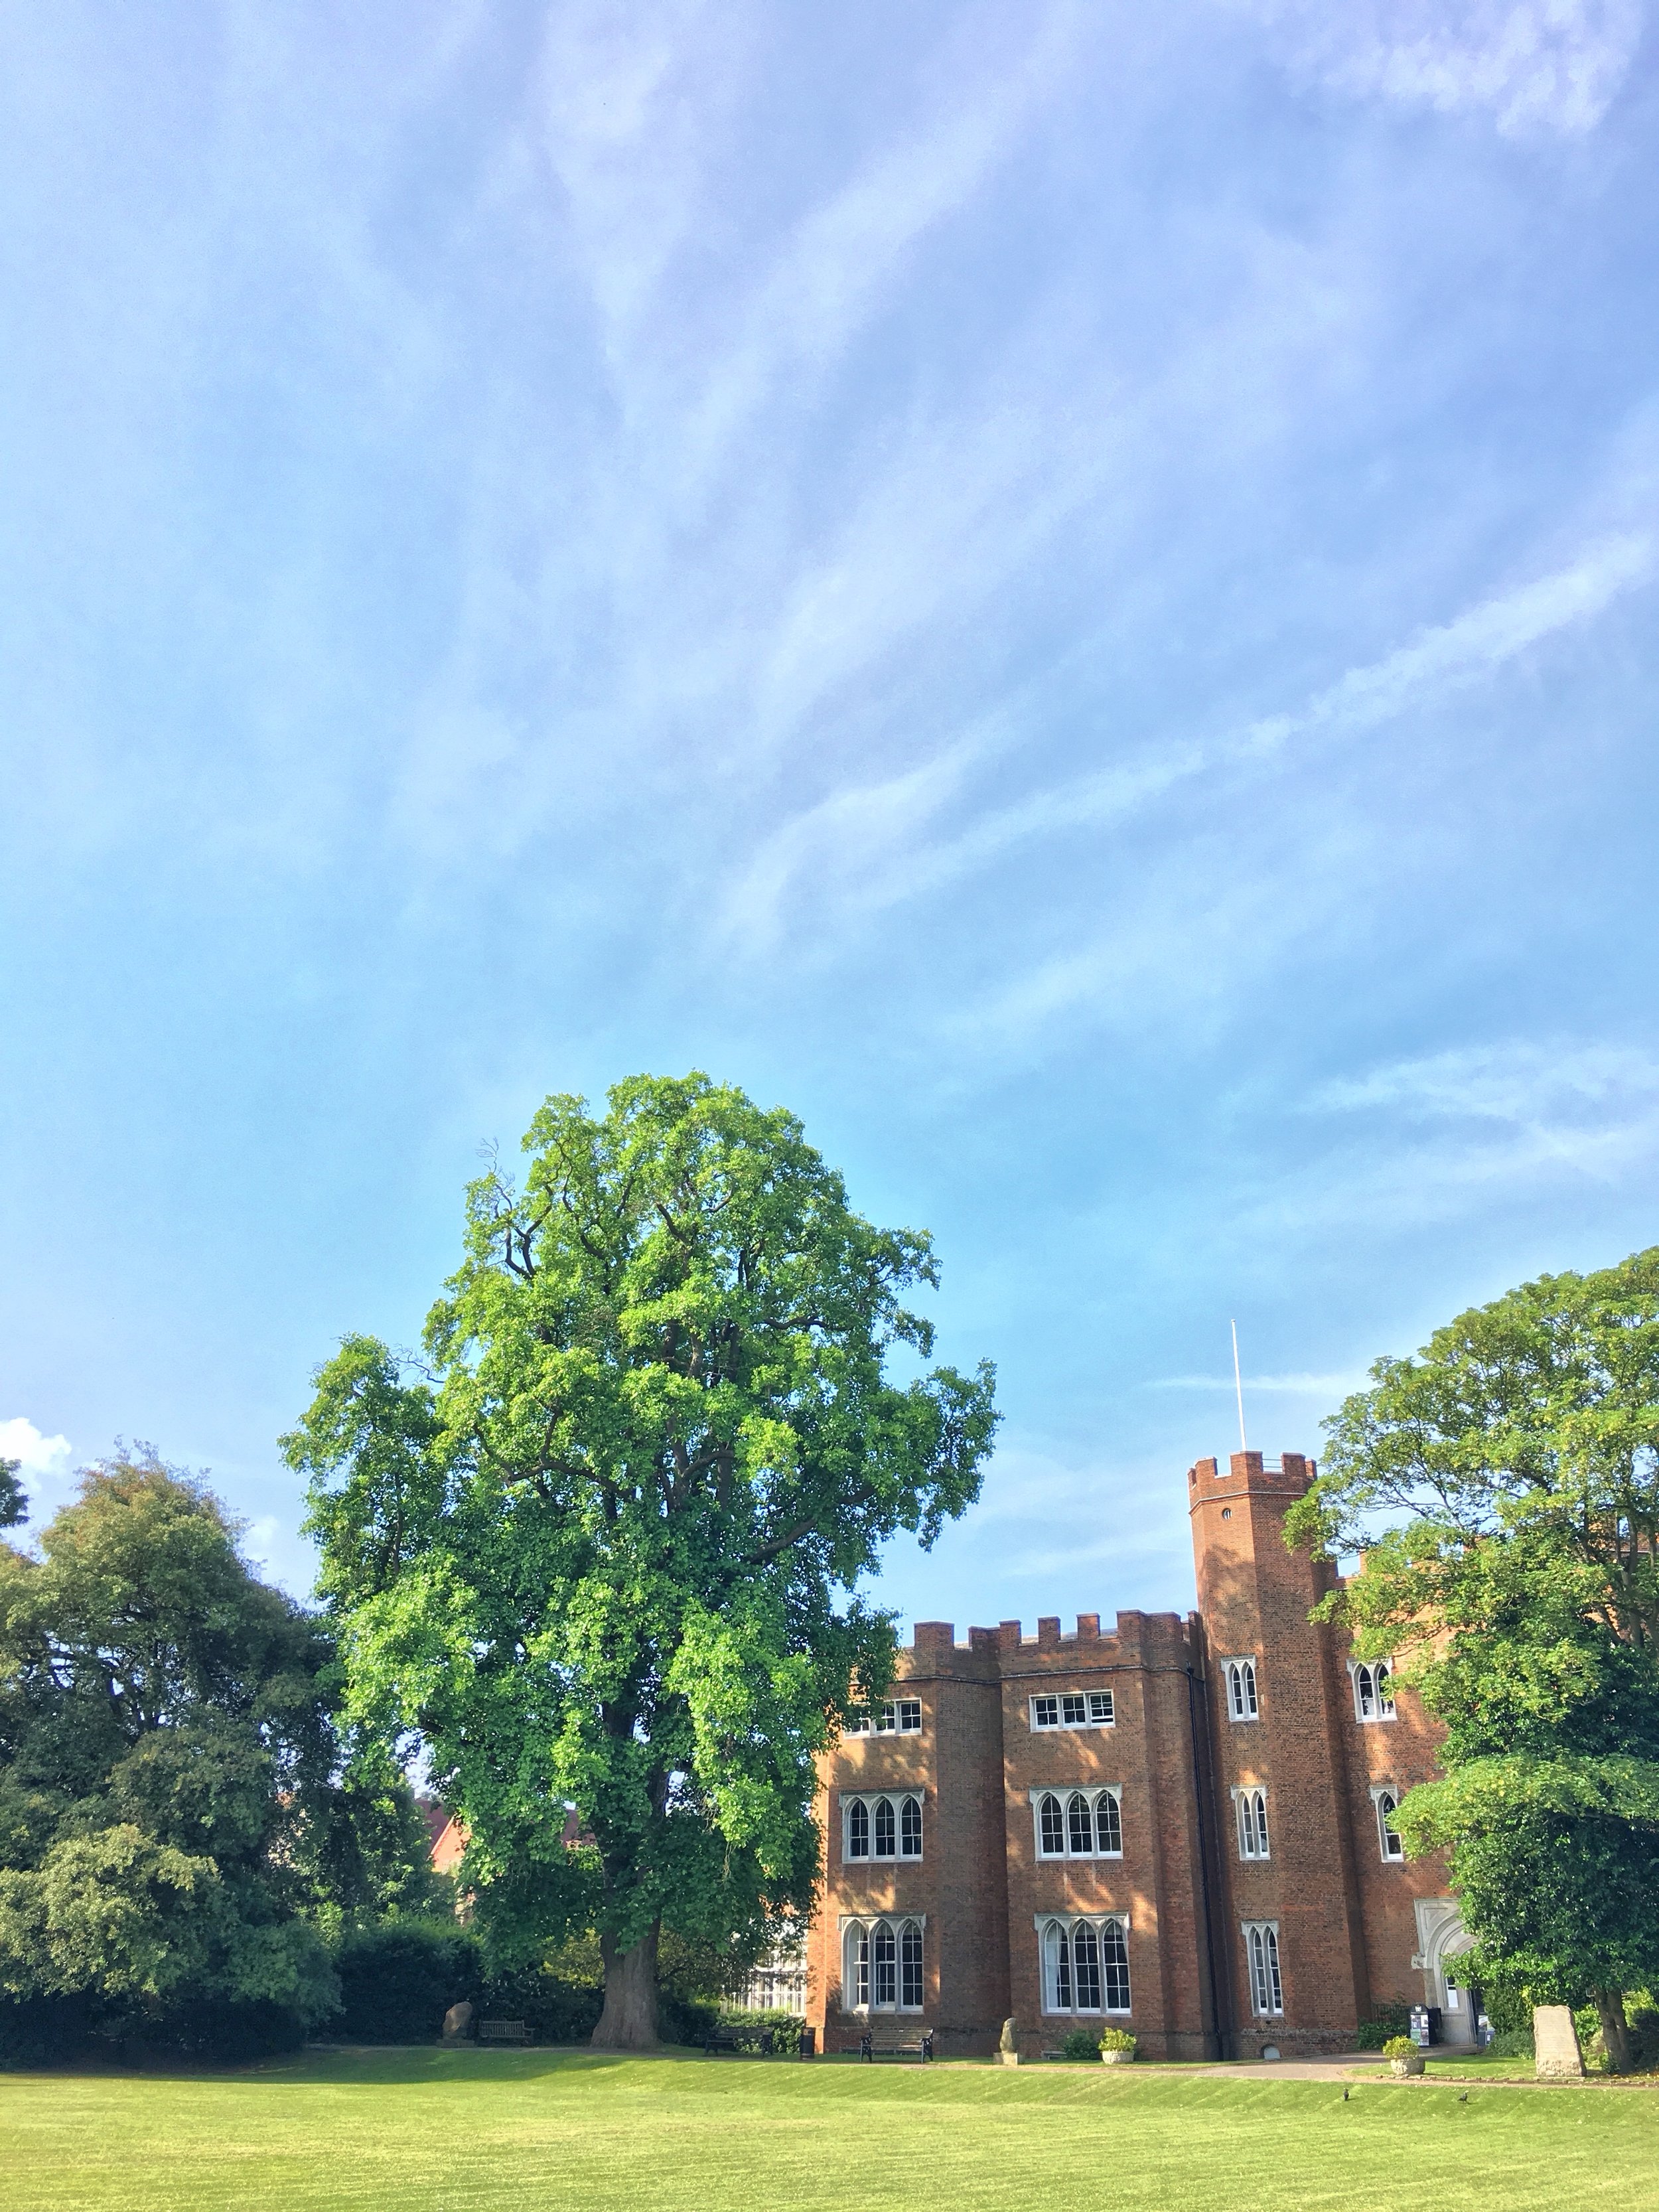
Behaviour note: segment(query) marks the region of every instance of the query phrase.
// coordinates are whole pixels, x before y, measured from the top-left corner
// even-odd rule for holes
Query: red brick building
[[[824,1898],[808,1940],[809,2015],[824,2051],[853,2048],[867,2028],[905,2040],[932,2029],[939,2054],[989,2052],[1012,2016],[1023,2056],[1036,2057],[1077,2026],[1128,2027],[1149,2058],[1296,2053],[1351,2048],[1355,2027],[1386,2001],[1441,2005],[1448,2040],[1469,2040],[1473,2027],[1455,1960],[1466,1945],[1442,1865],[1405,1862],[1389,1819],[1400,1794],[1435,1771],[1435,1729],[1386,1665],[1356,1665],[1342,1633],[1307,1620],[1334,1571],[1285,1547],[1283,1516],[1315,1476],[1312,1462],[1244,1452],[1196,1463],[1188,1478],[1200,1603],[1194,1614],[1121,1613],[1111,1632],[1086,1613],[1066,1635],[1056,1617],[970,1630],[962,1644],[949,1624],[918,1622],[884,1711],[825,1756],[818,1809],[827,1842]]]

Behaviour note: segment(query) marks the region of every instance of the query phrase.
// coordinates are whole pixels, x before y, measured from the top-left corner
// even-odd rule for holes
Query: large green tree
[[[902,1528],[928,1541],[976,1496],[995,1422],[991,1368],[888,1376],[889,1356],[927,1361],[933,1334],[902,1294],[938,1279],[928,1237],[865,1221],[794,1118],[700,1076],[620,1083],[599,1116],[574,1097],[549,1098],[526,1136],[522,1184],[492,1169],[469,1188],[464,1261],[428,1318],[424,1376],[367,1337],[346,1339],[286,1449],[310,1480],[325,1591],[338,1614],[359,1717],[425,1740],[440,1785],[471,1833],[465,1876],[495,1941],[526,1944],[584,1923],[598,1926],[606,1979],[599,2043],[646,2047],[657,2039],[656,1950],[664,1923],[693,1941],[720,1941],[811,1903],[820,1844],[811,1818],[816,1756],[854,1700],[880,1691],[891,1669],[892,1623],[855,1595],[885,1540]],[[564,1845],[567,1804],[577,1807],[591,1848]]]
[[[1659,1248],[1602,1272],[1541,1278],[1451,1322],[1414,1359],[1383,1359],[1333,1420],[1321,1478],[1288,1519],[1290,1540],[1334,1553],[1362,1551],[1364,1566],[1322,1608],[1351,1624],[1361,1655],[1401,1654],[1428,1707],[1445,1723],[1444,1778],[1408,1795],[1400,1815],[1408,1848],[1448,1850],[1466,1923],[1483,1949],[1540,2001],[1596,2002],[1615,2063],[1625,2050],[1621,1991],[1659,1976]]]

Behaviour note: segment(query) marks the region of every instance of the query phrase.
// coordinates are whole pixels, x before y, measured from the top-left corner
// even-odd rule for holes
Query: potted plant
[[[1136,2039],[1132,2033],[1116,2027],[1107,2027],[1099,2038],[1099,2051],[1102,2063],[1116,2064],[1130,2063],[1135,2058],[1137,2046]]]
[[[1390,2062],[1391,2070],[1397,2076],[1403,2077],[1424,2075],[1425,2059],[1423,2052],[1409,2036],[1397,2035],[1389,2039],[1382,2045],[1382,2055]]]

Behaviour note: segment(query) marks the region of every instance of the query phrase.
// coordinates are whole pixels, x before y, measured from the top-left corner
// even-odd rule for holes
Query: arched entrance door
[[[1424,1972],[1425,2002],[1440,2009],[1443,2037],[1448,2046],[1473,2046],[1477,2041],[1476,1994],[1468,1981],[1462,1961],[1472,1948],[1472,1940],[1463,1927],[1455,1899],[1417,1899],[1415,1907],[1419,1936],[1419,1954],[1412,1962]]]

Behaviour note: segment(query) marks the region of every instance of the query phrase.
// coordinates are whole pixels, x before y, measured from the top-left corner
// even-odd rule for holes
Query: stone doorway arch
[[[1450,1897],[1414,1900],[1419,1949],[1412,1964],[1424,1974],[1425,2003],[1440,2008],[1443,2036],[1446,2045],[1473,2047],[1478,2040],[1474,1994],[1459,1962],[1473,1948],[1473,1941],[1464,1928],[1456,1900]]]

